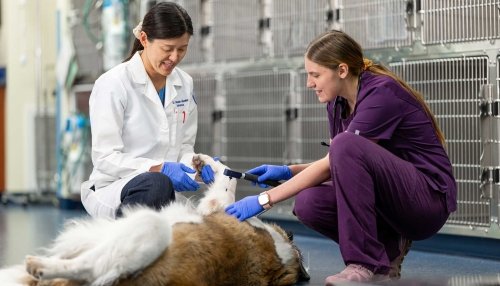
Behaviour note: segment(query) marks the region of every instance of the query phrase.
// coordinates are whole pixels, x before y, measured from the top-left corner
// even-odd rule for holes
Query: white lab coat
[[[179,68],[175,68],[167,78],[165,92],[165,105],[163,106],[152,82],[147,74],[138,51],[129,61],[117,66],[100,76],[95,83],[89,100],[92,137],[92,161],[94,167],[89,179],[82,184],[81,193],[82,203],[89,214],[94,217],[115,217],[115,211],[119,207],[121,191],[125,184],[140,173],[147,172],[152,166],[159,165],[166,161],[179,162],[191,166],[197,128],[197,105],[194,97],[192,78]],[[93,185],[96,191],[90,190]]]

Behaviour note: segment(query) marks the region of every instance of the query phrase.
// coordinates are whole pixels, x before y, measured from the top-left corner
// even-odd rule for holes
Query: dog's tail
[[[2,286],[32,286],[37,285],[37,281],[26,271],[24,265],[17,265],[9,268],[0,269],[0,281]]]

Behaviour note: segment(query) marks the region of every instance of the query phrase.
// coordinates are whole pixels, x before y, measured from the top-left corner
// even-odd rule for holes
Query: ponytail
[[[140,51],[144,49],[144,48],[141,43],[139,39],[135,38],[134,37],[134,41],[132,45],[132,48],[129,55],[124,61],[124,62],[128,61],[134,56],[137,51]]]
[[[431,120],[433,127],[438,138],[441,144],[445,147],[445,137],[439,126],[439,125],[432,112],[421,93],[409,85],[403,80],[384,66],[377,64],[373,64],[369,59],[364,59],[365,66],[364,70],[370,71],[375,74],[384,75],[388,76],[395,80],[420,103],[426,113]],[[367,63],[368,62],[371,64],[367,65]]]

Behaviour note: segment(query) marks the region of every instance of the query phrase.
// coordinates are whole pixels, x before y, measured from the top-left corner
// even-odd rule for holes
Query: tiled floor
[[[65,221],[69,219],[84,216],[84,212],[80,210],[63,210],[51,206],[37,205],[30,205],[23,207],[16,205],[0,206],[0,267],[21,263],[25,255],[36,253],[42,246],[47,246],[56,235]],[[412,250],[407,256],[403,265],[403,279],[397,282],[391,282],[390,285],[446,285],[455,286],[464,285],[500,285],[500,261],[434,253]],[[302,249],[306,264],[309,268],[312,278],[310,282],[300,285],[323,285],[324,278],[342,270],[344,266],[337,245],[316,235],[302,235],[295,235],[294,240],[298,246]]]

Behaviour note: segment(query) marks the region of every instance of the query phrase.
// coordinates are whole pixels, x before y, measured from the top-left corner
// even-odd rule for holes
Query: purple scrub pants
[[[387,273],[390,268],[390,262],[400,254],[399,241],[402,236],[412,240],[420,240],[432,236],[443,226],[449,215],[446,209],[445,194],[433,190],[426,181],[423,174],[410,163],[401,159],[382,147],[363,137],[345,131],[334,138],[330,147],[330,167],[332,181],[321,185],[303,190],[296,196],[294,213],[303,224],[336,241],[339,245],[343,259],[346,264],[354,263],[363,265],[376,273]]]

